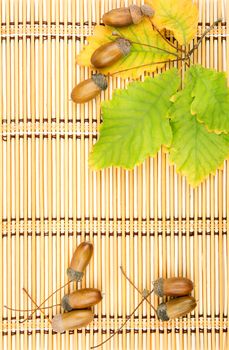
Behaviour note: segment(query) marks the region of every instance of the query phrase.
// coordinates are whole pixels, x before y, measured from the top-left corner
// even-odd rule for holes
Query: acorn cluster
[[[187,278],[181,277],[174,277],[165,279],[161,278],[153,282],[154,290],[155,294],[160,297],[173,297],[169,301],[160,303],[157,308],[157,315],[160,320],[164,321],[168,321],[171,319],[178,318],[184,316],[189,313],[195,308],[197,304],[195,299],[189,295],[193,289],[193,282]]]
[[[111,66],[123,57],[129,55],[131,48],[131,41],[122,37],[118,37],[114,41],[103,44],[99,48],[95,50],[91,57],[91,63],[94,68],[100,69]],[[150,17],[154,16],[154,10],[148,5],[142,5],[140,6],[134,5],[111,10],[103,15],[103,22],[105,25],[117,27],[123,27],[140,23],[145,16]],[[100,74],[92,74],[91,78],[83,81],[74,87],[71,94],[71,99],[76,103],[85,103],[96,97],[102,91],[107,89],[108,83],[105,75],[98,73]]]
[[[96,305],[102,300],[102,296],[100,290],[93,288],[84,288],[82,289],[78,289],[71,293],[64,296],[62,299],[61,305],[66,312],[62,314],[57,314],[52,320],[52,327],[54,331],[62,333],[67,330],[81,328],[86,326],[93,320],[94,316],[92,309],[92,306]],[[93,245],[88,242],[82,242],[76,249],[74,253],[69,267],[67,270],[67,274],[70,280],[73,281],[80,282],[82,279],[87,265],[88,265],[93,253]]]

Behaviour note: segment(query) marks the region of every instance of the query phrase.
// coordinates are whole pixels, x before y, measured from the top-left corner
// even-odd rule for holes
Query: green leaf
[[[195,83],[192,91],[192,95],[194,98],[191,107],[192,114],[196,114],[198,120],[206,125],[209,131],[214,131],[218,133],[229,133],[229,90],[227,86],[227,82],[225,73],[205,68],[198,65],[196,65],[191,67],[187,74],[189,75],[189,79],[192,79]]]
[[[205,126],[197,121],[197,120],[191,113],[191,105],[193,101],[192,93],[195,83],[195,82],[190,79],[189,73],[184,90],[177,93],[173,99],[174,103],[170,111],[172,131],[173,131],[173,140],[170,149],[170,161],[176,164],[177,169],[182,175],[186,175],[189,183],[194,186],[198,185],[203,180],[210,174],[215,172],[218,168],[222,166],[224,161],[229,155],[229,135],[209,133]]]
[[[169,109],[172,103],[168,99],[177,91],[180,81],[177,69],[172,69],[154,78],[148,78],[143,82],[135,82],[129,85],[126,90],[116,90],[111,101],[105,102],[102,107],[103,123],[100,130],[100,136],[98,141],[95,145],[89,159],[90,166],[94,169],[100,169],[111,166],[120,166],[129,169],[142,162],[148,156],[155,156],[162,145],[170,146],[172,136],[170,124],[167,117]]]

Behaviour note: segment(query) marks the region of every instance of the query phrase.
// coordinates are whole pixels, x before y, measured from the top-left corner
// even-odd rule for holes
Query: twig
[[[95,346],[92,346],[91,349],[97,348],[103,345],[111,339],[117,334],[119,333],[122,328],[126,325],[130,318],[131,318],[138,308],[139,308],[146,298],[147,298],[153,293],[154,289],[152,291],[147,294],[135,308],[132,313],[128,316],[126,320],[119,329],[114,332],[111,336],[101,343]]]
[[[122,39],[128,40],[130,43],[139,45],[149,47],[154,49],[159,50],[164,52],[175,56],[176,57],[180,57],[177,53],[173,52],[170,51],[163,48],[158,47],[153,45],[143,43],[134,41],[123,36],[118,33],[114,32],[112,34],[113,36],[117,36]],[[178,49],[175,46],[172,48]]]
[[[137,66],[126,69],[125,69],[118,71],[115,72],[111,74],[107,74],[110,76],[111,76],[124,72],[134,69],[136,69],[146,67],[151,65],[160,64],[170,63],[172,62],[183,61],[187,58],[181,58],[174,60],[170,60],[162,61],[152,62],[150,63]]]
[[[217,20],[207,29],[205,31],[201,36],[196,45],[194,45],[194,47],[189,51],[187,55],[189,59],[190,57],[193,53],[199,46],[203,40],[204,38],[214,27],[215,26],[221,22],[222,22],[222,18],[221,18]]]
[[[23,290],[27,295],[29,298],[36,306],[44,315],[45,316],[46,316],[43,310],[41,309],[30,295],[26,289],[24,287]],[[26,321],[24,319],[23,321],[19,321],[19,323],[22,323]],[[49,323],[51,323],[51,320],[48,318]]]
[[[59,288],[50,295],[35,309],[34,310],[30,316],[31,316],[39,309],[40,309],[41,306],[44,305],[47,300],[48,300],[55,294],[63,288],[72,282],[74,280],[71,280],[69,281],[65,284]],[[21,321],[20,323],[23,323],[27,321],[28,320],[28,316],[27,318]]]
[[[143,44],[139,42],[131,41],[131,43],[140,45],[150,47],[164,52],[175,56],[176,57],[180,58],[180,56],[179,55],[175,53],[159,47],[147,44],[144,44],[143,42]]]
[[[4,308],[5,308],[12,311],[17,312],[32,312],[37,310],[35,309],[18,309],[9,307],[5,305],[4,304]],[[49,309],[57,306],[61,306],[61,304],[56,304],[54,305],[45,307],[39,308],[40,310]]]
[[[144,294],[139,290],[139,288],[135,286],[135,285],[126,274],[123,269],[121,265],[120,268],[122,273],[132,286],[138,291],[141,296]],[[147,303],[152,307],[155,312],[156,312],[156,309],[155,308],[148,299],[146,299]]]

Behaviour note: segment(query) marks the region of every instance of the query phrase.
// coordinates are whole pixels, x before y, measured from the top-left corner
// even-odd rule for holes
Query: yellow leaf
[[[185,45],[189,44],[194,37],[197,31],[198,19],[198,9],[196,5],[197,4],[193,4],[192,0],[148,0],[145,2],[155,10],[155,14],[152,20],[155,25],[159,29],[165,28],[172,31],[174,34],[174,36],[180,45]]]
[[[76,58],[76,61],[79,65],[92,67],[90,60],[93,53],[97,48],[104,44],[115,40],[117,37],[111,34],[115,32],[133,42],[141,43],[157,47],[157,48],[136,44],[133,43],[131,47],[131,52],[110,67],[99,69],[104,74],[120,72],[116,75],[125,78],[129,77],[136,78],[146,71],[147,72],[154,72],[158,68],[164,67],[164,63],[156,64],[151,63],[166,61],[170,59],[172,60],[176,59],[176,50],[166,43],[157,32],[153,30],[152,25],[148,19],[145,19],[137,25],[132,25],[128,27],[120,28],[116,28],[105,26],[101,26],[99,25],[95,27],[94,35],[88,38],[88,43]],[[138,68],[127,70],[133,67],[138,67]],[[126,70],[128,71],[122,72],[119,71]],[[139,67],[140,65],[145,67]],[[167,50],[168,52],[162,51]]]

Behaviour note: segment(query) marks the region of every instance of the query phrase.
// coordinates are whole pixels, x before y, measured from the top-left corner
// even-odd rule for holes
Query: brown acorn
[[[122,27],[127,26],[133,24],[137,24],[141,22],[144,17],[145,16],[152,17],[154,14],[154,10],[148,5],[136,6],[138,5],[131,5],[128,7],[124,7],[116,9],[114,9],[108,12],[103,15],[103,20],[104,24],[111,26],[118,27]]]
[[[129,54],[131,48],[131,44],[129,40],[123,38],[119,38],[115,40],[115,41],[107,43],[101,46],[97,49],[94,52],[91,57],[91,63],[94,67],[98,68],[102,68],[111,66],[121,58]]]
[[[69,312],[61,314],[57,314],[52,320],[52,325],[53,331],[57,332],[62,333],[67,330],[71,330],[79,328],[85,327],[93,320],[94,316],[94,315],[91,309],[86,309],[82,310],[76,310]]]
[[[94,245],[89,242],[82,242],[76,249],[74,253],[71,261],[70,266],[67,270],[67,272],[69,279],[79,281],[82,279],[84,271],[90,260],[92,256],[93,252],[93,246]]]
[[[160,278],[154,282],[153,282],[155,294],[159,296],[159,297],[168,296],[172,296],[174,297],[187,295],[192,291],[193,287],[193,282],[190,280],[186,278],[180,277],[174,277],[172,278],[168,278],[166,279]]]
[[[168,321],[171,319],[178,318],[183,316],[189,313],[195,308],[197,304],[195,298],[189,296],[185,296],[185,297],[176,298],[168,301],[169,302],[159,304],[157,308],[157,315],[160,320],[164,321]]]
[[[66,311],[70,311],[74,309],[82,309],[90,307],[95,305],[101,301],[102,300],[102,296],[100,290],[93,288],[83,288],[85,289],[81,289],[74,291],[74,292],[64,296],[62,299],[62,306]]]
[[[71,94],[71,99],[76,103],[84,103],[96,97],[102,90],[106,90],[108,85],[107,82],[106,77],[102,74],[93,74],[91,78],[84,81],[75,86]]]

